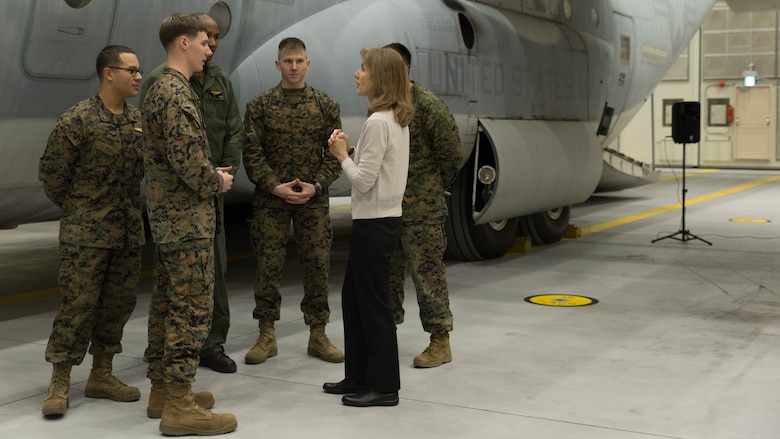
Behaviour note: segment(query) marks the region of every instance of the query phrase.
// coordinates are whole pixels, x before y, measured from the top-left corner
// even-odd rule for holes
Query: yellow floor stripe
[[[692,173],[686,173],[684,174],[686,178],[689,177],[694,177],[694,176],[713,172],[717,169],[714,168],[712,169],[705,169]],[[659,178],[658,182],[662,182],[682,178],[683,173],[679,175],[672,175],[665,177]]]
[[[653,209],[637,214],[628,216],[599,224],[589,227],[582,228],[582,236],[594,233],[650,217],[673,210],[679,209],[683,206],[679,202],[674,204]],[[699,197],[686,200],[686,206],[691,205],[756,187],[765,184],[780,180],[780,176],[775,176],[745,184]]]
[[[54,296],[59,295],[59,288],[47,288],[49,289],[38,290],[4,297],[0,297],[0,305],[38,298],[43,297]]]
[[[609,221],[582,229],[582,236],[589,234],[598,232],[622,225],[657,215],[673,210],[681,208],[681,203],[673,204],[653,209],[637,214]],[[780,176],[774,176],[765,179],[737,186],[721,191],[688,200],[686,200],[686,205],[691,205],[759,186],[765,184],[780,180]],[[59,294],[59,288],[51,288],[47,289],[39,290],[4,297],[0,297],[0,305],[5,304],[42,297],[57,295]],[[247,258],[252,256],[250,252],[227,257],[229,261],[233,261]],[[144,270],[141,274],[141,278],[149,278],[153,276],[152,270]],[[350,205],[332,207],[331,210],[337,211],[349,209]],[[704,173],[713,172],[714,170],[703,170],[693,174],[686,174],[686,177]],[[674,176],[661,179],[663,181],[678,178],[681,176]]]

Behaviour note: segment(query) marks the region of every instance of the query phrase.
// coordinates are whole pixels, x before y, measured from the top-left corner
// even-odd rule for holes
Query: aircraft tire
[[[524,236],[530,239],[533,245],[542,245],[551,244],[560,241],[564,236],[569,225],[570,213],[570,207],[566,206],[560,208],[538,213],[527,215],[519,218],[519,233]]]
[[[446,221],[445,226],[448,242],[445,258],[450,260],[473,261],[496,258],[504,255],[510,248],[518,232],[518,219],[514,218],[483,225],[475,225],[471,213],[471,195],[470,190],[472,186],[470,172],[462,172],[473,168],[473,163],[464,166],[458,173],[452,187],[452,195],[448,201],[449,214]]]

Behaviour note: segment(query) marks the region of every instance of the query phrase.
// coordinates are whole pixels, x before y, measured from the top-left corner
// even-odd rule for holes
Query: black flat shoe
[[[367,390],[360,393],[351,395],[346,395],[341,398],[344,405],[359,407],[384,406],[396,406],[399,402],[398,392],[383,393],[369,390]]]
[[[340,381],[342,382],[334,383],[326,383],[323,385],[323,389],[326,393],[335,394],[348,394],[359,393],[366,390],[365,387],[354,384],[345,380]]]
[[[237,369],[236,363],[223,352],[220,351],[206,357],[200,357],[199,366],[208,368],[221,373],[234,373]]]

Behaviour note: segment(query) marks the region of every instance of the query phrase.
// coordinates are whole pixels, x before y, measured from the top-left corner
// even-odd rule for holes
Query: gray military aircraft
[[[58,218],[59,210],[48,201],[37,178],[38,162],[56,118],[71,105],[97,92],[94,57],[105,44],[121,44],[133,47],[147,72],[165,59],[157,35],[160,21],[170,13],[206,11],[219,22],[223,37],[215,59],[230,74],[242,108],[254,95],[277,84],[280,78],[274,66],[279,39],[293,35],[305,40],[312,65],[306,80],[340,102],[345,132],[358,133],[366,113],[366,101],[355,94],[352,73],[359,64],[359,49],[399,41],[413,51],[411,77],[443,98],[457,118],[465,158],[453,186],[447,229],[449,241],[448,258],[477,260],[502,256],[519,233],[539,244],[555,242],[565,234],[571,205],[586,200],[606,178],[614,179],[615,172],[603,172],[607,147],[632,118],[698,29],[716,0],[317,0],[177,0],[7,0],[0,3],[0,14],[4,17],[0,97],[0,225],[4,227]],[[230,194],[232,202],[248,202],[253,188],[243,174]],[[645,170],[608,185],[620,188],[654,180],[654,174]],[[345,194],[344,184],[331,187],[331,195]]]

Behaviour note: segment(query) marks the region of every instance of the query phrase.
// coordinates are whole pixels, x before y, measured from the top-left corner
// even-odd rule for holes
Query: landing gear
[[[570,206],[563,207],[525,216],[519,218],[519,223],[520,235],[524,236],[531,240],[533,245],[540,245],[551,244],[560,241],[565,234],[569,223],[570,215]]]
[[[473,175],[473,158],[458,173],[452,187],[452,195],[448,200],[449,215],[445,224],[448,242],[445,259],[472,261],[496,258],[505,254],[512,245],[518,230],[518,218],[513,218],[482,225],[474,225],[472,201]],[[484,206],[491,193],[489,187],[478,183],[476,193],[477,199],[474,204]]]
[[[494,196],[498,174],[497,157],[492,147],[485,143],[487,139],[481,136],[477,140],[477,148],[457,174],[452,186],[452,194],[448,201],[449,214],[445,226],[448,242],[445,257],[449,259],[473,261],[502,257],[511,247],[518,234],[526,237],[535,245],[551,244],[560,241],[566,233],[570,217],[570,207],[566,206],[516,218],[511,218],[475,226],[475,216],[488,207]]]

